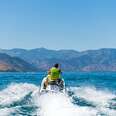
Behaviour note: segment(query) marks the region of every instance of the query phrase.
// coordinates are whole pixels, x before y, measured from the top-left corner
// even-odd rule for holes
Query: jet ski
[[[46,88],[45,86],[45,82],[47,78],[48,77],[44,77],[41,84],[40,90],[40,94],[49,93],[60,93],[58,92],[63,93],[65,93],[65,84],[64,79],[59,79],[55,81],[48,82],[48,84]]]

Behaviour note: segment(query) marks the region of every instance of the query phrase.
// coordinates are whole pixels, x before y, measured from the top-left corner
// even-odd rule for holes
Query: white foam
[[[72,91],[76,94],[74,95],[77,96],[86,100],[87,101],[91,102],[97,106],[94,108],[79,106],[73,104],[68,96],[63,94],[47,94],[40,96],[39,96],[38,92],[39,88],[32,84],[22,83],[20,84],[12,84],[10,85],[5,89],[1,91],[0,92],[0,105],[8,105],[16,101],[18,101],[22,99],[31,92],[33,92],[32,96],[30,97],[34,98],[32,100],[33,104],[38,106],[38,108],[37,115],[40,116],[95,116],[99,114],[100,113],[104,113],[108,115],[109,116],[114,116],[116,115],[116,111],[112,109],[112,110],[108,108],[108,106],[109,100],[116,97],[116,95],[108,91],[100,90],[95,89],[97,88],[91,87],[82,87],[76,88],[78,87],[72,88],[71,87]],[[0,109],[0,116],[9,116],[11,113],[16,111],[16,107],[18,111],[18,107],[17,106],[14,108],[6,108]],[[34,112],[33,112],[34,114],[36,113]]]
[[[111,109],[107,108],[101,108],[101,111],[99,111],[107,115],[108,116],[116,116],[116,110]]]
[[[111,110],[107,110],[106,113],[107,114],[110,116],[116,116],[116,110],[115,110],[109,109]]]
[[[11,116],[9,115],[15,111],[15,110],[11,108],[3,108],[5,109],[0,109],[0,116]]]
[[[110,104],[110,100],[116,97],[116,95],[111,92],[110,92],[107,90],[98,90],[94,87],[75,87],[70,89],[74,92],[75,97],[76,96],[82,98],[89,102],[90,102],[94,105],[97,107],[95,107],[98,113],[98,114],[102,113],[109,116],[116,116],[116,111],[108,108],[110,106],[109,102]]]
[[[42,96],[38,98],[38,106],[40,106],[40,110],[38,110],[38,115],[43,116],[86,116],[84,115],[89,116],[96,116],[97,111],[92,108],[83,107],[79,107],[72,104],[68,96],[61,94],[45,94],[47,95],[42,95]],[[37,102],[37,99],[36,100]]]
[[[77,88],[74,88],[72,89],[74,92],[76,96],[83,98],[88,101],[91,102],[96,105],[101,106],[106,106],[107,107],[109,100],[110,100],[116,97],[116,95],[108,91],[102,90],[98,90],[94,87],[81,87]]]
[[[24,84],[20,83],[22,84],[12,84],[10,85],[5,89],[1,91],[0,92],[0,105],[4,105],[11,104],[13,102],[20,100],[30,92],[35,90],[38,88],[34,85],[32,84],[22,83]]]

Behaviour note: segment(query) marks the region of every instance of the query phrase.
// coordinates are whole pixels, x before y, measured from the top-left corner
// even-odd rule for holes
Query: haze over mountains
[[[15,64],[15,67],[18,63],[19,65],[23,66],[17,69],[16,67],[12,70],[17,71],[43,71],[47,70],[55,63],[60,63],[62,67],[63,70],[68,71],[116,71],[116,49],[108,49],[90,50],[80,52],[73,50],[50,50],[43,48],[38,48],[36,49],[27,50],[25,49],[14,49],[8,50],[4,49],[0,49],[0,56],[4,54],[8,54],[4,57],[8,57],[7,61],[8,62],[4,61],[4,58],[0,58],[0,70],[7,71],[8,68],[5,68],[8,66],[3,67],[2,65],[2,61],[6,62],[6,64],[10,65],[13,65],[14,63],[12,63],[14,61],[14,57],[17,57],[18,59],[17,63],[16,61]],[[8,64],[9,59],[11,61],[12,61],[10,64]],[[20,60],[20,63],[19,61]]]
[[[2,53],[0,53],[0,71],[11,71],[9,72],[14,71],[20,71],[18,72],[25,71],[37,71],[36,67],[35,67],[21,59],[17,57],[12,57],[6,54]]]

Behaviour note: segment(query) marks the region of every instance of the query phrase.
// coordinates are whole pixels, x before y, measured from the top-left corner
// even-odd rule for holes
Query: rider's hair
[[[55,66],[53,67],[58,68],[59,66],[59,64],[57,63],[53,65]]]

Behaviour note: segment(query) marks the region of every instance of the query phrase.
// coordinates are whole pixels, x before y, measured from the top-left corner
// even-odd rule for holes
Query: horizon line
[[[116,49],[116,48],[109,48],[111,47],[107,48],[102,48],[88,49],[84,50],[70,49],[61,49],[63,48],[59,49],[52,49],[44,47],[38,47],[34,48],[0,48],[0,50],[7,50],[20,49],[30,51],[30,50],[41,49],[51,50],[56,51],[67,50],[68,52],[68,50],[72,51],[70,50],[79,52],[90,51],[98,50],[105,49]]]

